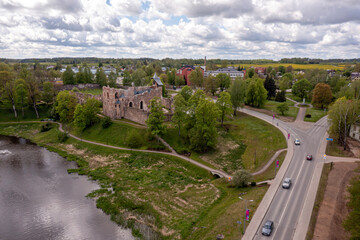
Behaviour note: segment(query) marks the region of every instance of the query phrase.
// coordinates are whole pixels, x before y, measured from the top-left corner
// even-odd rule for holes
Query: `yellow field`
[[[311,69],[338,70],[344,70],[345,65],[340,65],[334,66],[336,65],[315,64],[300,64],[282,63],[269,63],[265,64],[236,64],[232,66],[236,67],[240,66],[243,67],[248,68],[252,66],[255,67],[266,67],[266,68],[270,66],[273,67],[277,67],[283,65],[281,66],[287,67],[291,65],[292,66],[294,70],[300,69],[301,70]],[[219,67],[221,66],[220,64]]]

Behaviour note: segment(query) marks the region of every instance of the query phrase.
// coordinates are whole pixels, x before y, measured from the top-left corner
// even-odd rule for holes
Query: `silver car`
[[[273,228],[273,222],[269,220],[267,220],[264,225],[262,229],[262,235],[266,236],[270,236]]]
[[[294,145],[300,145],[300,140],[299,139],[295,139],[294,143],[296,144]]]
[[[291,178],[285,178],[283,182],[282,187],[285,189],[289,189],[290,188],[292,181],[291,183]]]

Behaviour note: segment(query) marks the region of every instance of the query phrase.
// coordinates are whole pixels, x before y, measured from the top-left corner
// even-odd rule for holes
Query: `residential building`
[[[360,124],[354,124],[352,125],[351,126],[349,136],[357,140],[358,141],[360,141]]]
[[[216,70],[212,71],[205,71],[204,73],[204,77],[212,76],[216,76],[220,73],[224,73],[230,76],[230,77],[233,81],[236,77],[239,77],[244,78],[244,77],[246,73],[245,71],[239,71],[233,67],[229,67],[225,68],[220,68]]]

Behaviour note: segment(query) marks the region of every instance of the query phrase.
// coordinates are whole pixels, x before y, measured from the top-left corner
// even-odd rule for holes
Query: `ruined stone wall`
[[[142,124],[146,124],[146,120],[148,119],[149,113],[150,112],[142,110],[135,108],[126,108],[125,110],[125,114],[124,118],[128,119],[132,121],[137,122]]]
[[[94,98],[99,101],[101,102],[102,100],[102,95],[96,95],[90,94],[79,92],[73,92],[75,95],[78,101],[78,103],[83,104],[85,103],[86,99],[90,98]]]

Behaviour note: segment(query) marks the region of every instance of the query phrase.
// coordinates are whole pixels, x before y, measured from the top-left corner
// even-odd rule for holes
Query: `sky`
[[[145,0],[0,0],[0,58],[31,58],[76,57],[137,58],[144,57],[161,59],[166,58],[190,58],[251,59],[269,59],[278,60],[282,58],[303,57],[328,59],[335,58],[360,58],[360,0],[153,0],[149,1]]]

